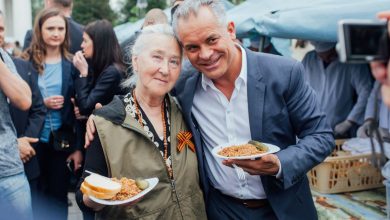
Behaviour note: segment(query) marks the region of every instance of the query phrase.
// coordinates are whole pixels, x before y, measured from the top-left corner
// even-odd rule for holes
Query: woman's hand
[[[62,108],[64,103],[64,97],[61,95],[53,95],[55,96],[51,96],[44,99],[44,103],[45,105],[48,109],[52,109],[57,110]]]
[[[101,210],[106,206],[95,202],[90,199],[88,195],[84,194],[83,195],[83,203],[88,207],[92,209],[96,212]]]
[[[73,58],[73,63],[75,67],[79,70],[81,78],[82,77],[87,77],[88,73],[88,64],[82,52],[83,51],[78,51]]]

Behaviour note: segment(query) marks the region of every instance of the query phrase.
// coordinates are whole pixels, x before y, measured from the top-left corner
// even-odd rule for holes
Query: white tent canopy
[[[247,0],[247,1],[228,11],[228,19],[235,22],[237,34],[240,37],[258,34],[273,37],[306,39],[310,40],[329,41],[337,41],[337,24],[340,19],[375,19],[378,11],[390,10],[390,0],[357,0],[353,1],[349,0],[280,0]]]

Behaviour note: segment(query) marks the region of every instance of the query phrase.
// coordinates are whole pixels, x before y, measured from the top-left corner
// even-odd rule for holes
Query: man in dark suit
[[[305,83],[303,66],[297,61],[278,56],[252,52],[235,43],[235,28],[233,22],[226,22],[224,9],[220,2],[215,0],[192,0],[183,2],[174,14],[173,27],[188,59],[197,71],[183,72],[178,81],[174,92],[182,106],[183,114],[194,136],[201,182],[206,202],[209,219],[316,219],[317,215],[311,195],[306,174],[309,170],[324,160],[333,151],[334,141],[332,131],[318,105],[314,91]],[[210,153],[214,147],[221,144],[255,140],[279,146],[281,150],[274,154],[268,154],[256,160],[218,160]],[[244,179],[235,173],[234,164],[246,171]]]
[[[23,111],[11,105],[9,106],[10,110],[10,114],[16,130],[18,139],[19,153],[24,165],[24,170],[30,185],[33,210],[35,217],[40,209],[36,206],[41,202],[38,199],[37,188],[38,190],[38,177],[40,172],[38,160],[35,154],[35,143],[39,141],[40,132],[44,122],[46,113],[46,108],[44,105],[42,96],[39,89],[36,74],[35,77],[31,74],[31,68],[30,63],[17,58],[12,60],[14,61],[18,73],[25,82],[27,82],[32,92],[32,104],[29,110]]]
[[[81,49],[83,26],[78,23],[72,19],[71,15],[72,13],[73,4],[73,0],[45,0],[45,8],[49,8],[54,7],[59,8],[64,14],[67,19],[69,25],[70,43],[69,52],[73,54],[74,54]],[[27,49],[30,45],[32,40],[32,30],[28,30],[25,36],[23,47],[23,51]]]
[[[31,73],[31,68],[30,63],[20,59],[16,58],[13,61],[19,74],[24,81],[27,82],[32,92],[32,105],[28,111],[23,111],[16,108],[10,105],[10,113],[15,127],[17,131],[17,133],[21,158],[24,163],[26,175],[29,180],[34,180],[39,174],[39,168],[36,159],[32,154],[34,150],[33,147],[33,143],[37,142],[39,137],[46,113],[46,108],[44,105],[42,96],[39,89],[37,81],[37,77],[34,77]]]

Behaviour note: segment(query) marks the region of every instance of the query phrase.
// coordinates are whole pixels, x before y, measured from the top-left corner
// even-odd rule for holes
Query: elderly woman
[[[157,219],[206,219],[206,214],[202,194],[199,184],[199,179],[196,156],[190,139],[184,140],[177,137],[188,131],[177,103],[168,94],[177,81],[181,67],[182,52],[170,26],[166,25],[156,25],[145,28],[137,39],[132,49],[132,62],[134,75],[124,82],[125,86],[132,88],[126,96],[115,96],[111,103],[96,111],[94,119],[97,131],[94,139],[87,151],[85,169],[106,176],[113,177],[142,178],[159,177],[159,184],[138,202],[128,206],[103,206],[92,201],[87,195],[77,192],[77,201],[81,209],[91,209],[95,211],[97,219],[134,219],[138,218]]]

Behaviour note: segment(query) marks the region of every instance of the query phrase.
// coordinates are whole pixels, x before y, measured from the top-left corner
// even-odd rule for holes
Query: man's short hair
[[[52,2],[54,5],[62,7],[67,8],[71,7],[73,3],[73,0],[52,0]]]
[[[178,20],[182,18],[186,19],[187,18],[192,14],[198,15],[197,14],[198,12],[202,6],[208,7],[217,19],[218,21],[221,25],[225,25],[226,23],[226,13],[224,7],[224,6],[221,1],[217,0],[184,0],[186,1],[182,2],[175,12],[173,18],[172,26],[174,30],[176,36],[178,37],[178,30],[177,32],[178,24]]]

